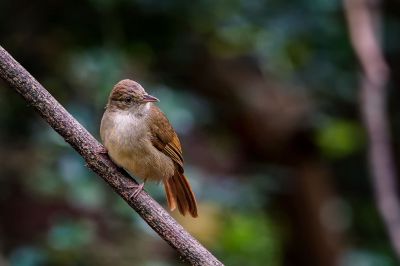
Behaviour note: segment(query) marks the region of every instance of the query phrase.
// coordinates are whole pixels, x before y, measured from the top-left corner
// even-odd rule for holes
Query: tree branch
[[[362,114],[369,138],[369,159],[374,187],[373,185],[377,205],[385,224],[393,247],[399,259],[400,257],[400,208],[397,179],[397,175],[391,147],[391,139],[387,112],[386,93],[386,85],[388,81],[389,72],[389,68],[384,58],[383,53],[380,47],[379,34],[380,19],[379,8],[379,1],[355,0],[345,0],[344,5],[349,27],[350,35],[353,47],[357,55],[363,70],[361,81],[361,108]]]
[[[137,183],[125,173],[121,172],[115,164],[106,156],[98,152],[103,148],[101,144],[77,121],[53,98],[51,94],[22,67],[4,48],[0,46],[0,77],[20,94],[24,97],[25,100],[37,110],[44,120],[68,142],[85,160],[88,166],[113,188],[150,226],[157,233],[170,245],[182,255],[183,259],[194,265],[224,265],[219,261],[195,239],[187,232],[156,202],[143,190],[136,198],[130,198],[131,191],[128,187]]]

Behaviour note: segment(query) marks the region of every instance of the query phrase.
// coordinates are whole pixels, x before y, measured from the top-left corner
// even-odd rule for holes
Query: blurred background
[[[71,113],[98,139],[100,121],[111,87],[120,80],[128,77],[140,82],[149,93],[161,99],[159,105],[169,118],[181,138],[188,176],[201,206],[198,219],[185,218],[173,213],[177,220],[226,265],[305,265],[380,266],[399,265],[375,203],[367,158],[368,140],[359,110],[360,68],[349,38],[348,29],[341,1],[317,1],[247,0],[219,1],[90,0],[78,1],[0,1],[0,40],[2,45]],[[99,178],[86,168],[83,159],[37,115],[17,93],[0,80],[0,265],[21,266],[60,265],[183,265],[177,253],[163,241]],[[385,1],[383,7],[383,48],[393,76],[389,84],[389,115],[395,153],[399,153],[400,107],[397,103],[400,65],[399,2]],[[157,201],[166,206],[163,188],[155,184],[146,184],[146,189]]]

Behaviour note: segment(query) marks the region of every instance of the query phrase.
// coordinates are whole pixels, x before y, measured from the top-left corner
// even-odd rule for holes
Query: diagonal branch
[[[399,259],[400,257],[400,208],[396,169],[393,157],[393,152],[391,146],[389,124],[387,112],[386,93],[386,87],[389,76],[389,68],[384,58],[380,45],[379,35],[380,17],[379,1],[357,0],[345,0],[344,5],[349,27],[350,35],[354,50],[357,55],[363,70],[361,82],[361,108],[362,114],[369,138],[369,158],[372,175],[373,187],[378,208],[386,226],[392,245]]]
[[[156,202],[145,192],[143,191],[134,198],[129,197],[131,193],[129,186],[136,185],[135,181],[120,171],[112,161],[107,156],[100,153],[102,146],[88,131],[65,110],[40,83],[33,78],[4,48],[0,46],[0,77],[11,87],[24,97],[25,100],[37,110],[44,120],[68,142],[85,160],[88,166],[113,188],[150,226],[156,232],[169,244],[181,254],[184,259],[193,265],[224,265],[216,258],[195,239],[187,232]]]

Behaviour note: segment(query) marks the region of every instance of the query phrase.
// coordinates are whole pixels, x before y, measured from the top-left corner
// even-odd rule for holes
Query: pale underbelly
[[[106,147],[111,158],[117,165],[127,170],[130,174],[143,180],[160,181],[170,178],[174,173],[174,165],[172,160],[167,156],[158,150],[150,143],[150,145],[143,145],[143,147],[138,148],[135,150],[126,150],[126,147],[119,149],[110,149]]]

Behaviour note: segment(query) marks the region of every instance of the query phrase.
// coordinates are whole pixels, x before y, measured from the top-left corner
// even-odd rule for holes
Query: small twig
[[[389,72],[389,68],[384,58],[383,53],[380,47],[379,36],[380,17],[379,10],[379,1],[355,0],[345,0],[344,4],[349,27],[350,35],[355,52],[358,57],[364,73],[361,82],[361,109],[369,140],[369,158],[374,188],[375,196],[379,210],[386,226],[392,245],[399,259],[400,257],[400,208],[396,170],[393,157],[393,152],[391,146],[389,125],[387,112],[386,93],[386,85],[388,81]]]
[[[37,81],[14,59],[0,45],[0,77],[20,94],[21,94],[28,103],[36,109],[43,118],[56,131],[84,158],[89,168],[91,169],[106,181],[150,226],[156,232],[168,243],[182,255],[183,259],[194,265],[224,265],[219,261],[195,239],[178,224],[167,212],[144,191],[139,193],[137,197],[130,198],[131,190],[127,188],[137,184],[134,180],[123,174],[109,158],[105,155],[100,153],[102,146],[93,136],[62,107],[41,84]]]

